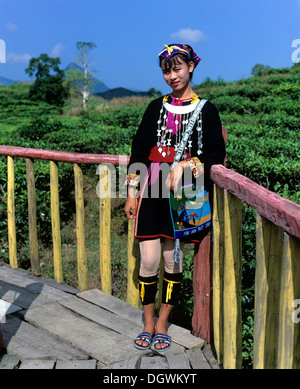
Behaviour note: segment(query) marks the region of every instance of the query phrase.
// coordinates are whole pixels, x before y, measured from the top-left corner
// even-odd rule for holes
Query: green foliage
[[[60,107],[64,105],[65,100],[68,95],[68,90],[63,86],[64,72],[59,68],[60,60],[59,58],[52,58],[45,54],[41,54],[39,58],[30,58],[29,67],[24,71],[31,77],[36,77],[35,81],[30,88],[29,99],[35,101],[44,101],[51,105],[55,105]]]
[[[193,267],[194,249],[193,245],[187,245],[184,250],[183,271],[183,275],[181,287],[178,300],[178,305],[174,306],[172,318],[173,323],[186,328],[192,329],[191,324],[194,306],[193,287]]]
[[[62,126],[61,122],[57,120],[51,123],[50,123],[48,118],[47,117],[43,117],[34,120],[30,123],[27,125],[21,127],[19,131],[19,135],[23,138],[31,140],[37,140],[42,139],[45,135],[50,133],[53,132],[61,130]]]
[[[244,367],[248,368],[251,367],[253,354],[253,331],[254,309],[254,286],[255,282],[256,252],[256,212],[250,207],[245,204],[243,205],[242,222],[242,300],[242,336],[243,340],[242,344],[243,362]]]
[[[299,203],[300,161],[300,140],[299,136],[300,120],[299,114],[300,110],[300,67],[294,64],[291,68],[273,69],[266,67],[262,69],[257,68],[253,77],[222,85],[211,80],[194,88],[199,94],[207,98],[216,105],[220,113],[222,124],[226,127],[228,136],[227,149],[227,167],[244,175],[268,189]]]
[[[268,74],[271,68],[268,66],[263,65],[259,64],[257,64],[252,68],[251,72],[252,76],[260,76],[264,74]]]
[[[50,189],[50,179],[49,162],[45,161],[35,160],[35,176],[36,194],[37,202],[36,206],[37,210],[37,225],[39,238],[43,245],[49,246],[52,240],[51,235]],[[16,229],[17,239],[19,247],[28,243],[28,201],[27,190],[26,167],[26,160],[17,158],[14,160],[15,178],[15,203]],[[68,164],[60,164],[59,169],[60,193],[60,214],[62,225],[67,222],[72,215],[74,209],[73,200],[71,193],[74,187],[72,175],[72,167]],[[0,157],[0,242],[7,242],[7,177],[7,163],[5,157]]]

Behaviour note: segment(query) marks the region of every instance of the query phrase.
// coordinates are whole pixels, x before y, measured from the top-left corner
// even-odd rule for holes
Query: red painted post
[[[193,281],[194,305],[194,310],[192,320],[193,335],[201,338],[209,343],[212,341],[212,331],[213,327],[212,322],[212,292],[211,288],[212,282],[211,278],[212,272],[212,245],[210,241],[210,232],[203,233],[203,238],[199,244],[195,244],[194,268]]]
[[[210,343],[213,341],[213,316],[212,314],[213,310],[212,304],[213,300],[212,292],[212,278],[213,248],[213,244],[211,241],[211,234],[209,231],[203,233],[202,239],[199,244],[195,244],[194,257],[193,282],[194,306],[194,310],[192,320],[192,334]],[[227,143],[227,129],[222,125],[222,133],[225,144]],[[211,208],[213,211],[213,187],[210,188],[210,200]],[[222,165],[226,166],[227,154]]]

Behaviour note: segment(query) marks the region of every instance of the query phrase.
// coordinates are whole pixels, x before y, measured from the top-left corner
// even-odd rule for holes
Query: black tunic
[[[163,97],[160,97],[149,104],[144,114],[139,127],[133,139],[130,159],[128,171],[132,173],[131,167],[137,162],[144,164],[146,168],[135,173],[140,174],[140,195],[138,201],[137,214],[135,226],[135,238],[155,238],[162,237],[174,239],[173,234],[173,229],[168,198],[160,197],[154,198],[148,195],[151,191],[151,184],[149,187],[149,182],[151,175],[150,169],[153,168],[153,162],[158,159],[153,158],[153,151],[157,149],[157,135],[158,121],[161,116],[162,109]],[[222,134],[222,128],[221,123],[217,109],[211,102],[207,101],[202,110],[202,152],[199,156],[198,139],[199,134],[196,130],[196,123],[193,129],[188,158],[193,157],[197,157],[204,166],[204,187],[209,192],[211,183],[210,178],[210,169],[213,164],[223,164],[225,156],[225,146]],[[160,170],[159,175],[159,188],[162,188],[165,178]],[[186,239],[187,242],[198,242],[200,237],[195,234],[192,238]],[[170,142],[174,147],[175,139],[175,135],[172,135]],[[169,156],[168,163],[170,166],[172,162]],[[158,160],[163,163],[164,158]],[[147,192],[148,196],[143,195]],[[159,155],[156,151],[155,155]],[[148,173],[145,173],[148,168]],[[184,103],[183,105],[191,103]]]

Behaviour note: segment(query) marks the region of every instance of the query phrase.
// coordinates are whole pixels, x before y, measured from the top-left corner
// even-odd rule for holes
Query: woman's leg
[[[161,247],[160,238],[156,239],[146,240],[140,240],[141,261],[139,275],[139,286],[142,304],[143,304],[144,318],[144,328],[143,332],[147,332],[151,335],[154,335],[155,330],[154,311],[154,306],[157,287],[157,274],[161,256]],[[141,340],[137,340],[136,343],[145,347],[147,346],[147,342]]]
[[[170,314],[174,305],[176,304],[180,288],[182,276],[182,260],[184,244],[185,243],[181,242],[181,262],[174,262],[173,256],[174,252],[174,240],[166,239],[164,245],[163,251],[164,263],[164,278],[163,283],[162,304],[160,314],[156,324],[156,329],[155,333],[157,334],[161,333],[162,334],[167,335],[167,328]],[[155,346],[158,349],[167,347],[167,343],[159,343]]]
[[[160,312],[155,329],[154,314],[154,309],[155,297],[157,286],[157,274],[161,256],[161,248],[160,239],[144,240],[140,242],[141,262],[139,274],[139,283],[145,320],[144,331],[150,333],[151,335],[161,333],[167,335],[167,329],[169,316],[176,301],[178,296],[182,275],[182,259],[184,243],[181,243],[181,261],[178,263],[173,261],[174,247],[174,240],[168,239],[165,240],[163,252],[164,260],[164,266],[165,270],[163,286],[163,298]],[[162,343],[157,345],[157,349],[161,348],[165,348],[168,344]],[[147,343],[141,340],[135,342],[145,347]]]

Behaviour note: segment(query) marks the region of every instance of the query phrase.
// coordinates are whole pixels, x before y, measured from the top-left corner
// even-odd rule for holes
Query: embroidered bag
[[[175,263],[180,261],[180,238],[187,236],[190,236],[210,226],[211,224],[211,209],[207,193],[203,186],[197,186],[191,182],[189,183],[185,183],[175,194],[171,190],[169,201],[174,233],[175,242],[174,259]],[[171,171],[180,160],[188,139],[192,131],[195,122],[203,107],[207,100],[202,99],[197,105],[191,117],[178,149],[171,168]],[[177,195],[179,191],[180,196]]]

